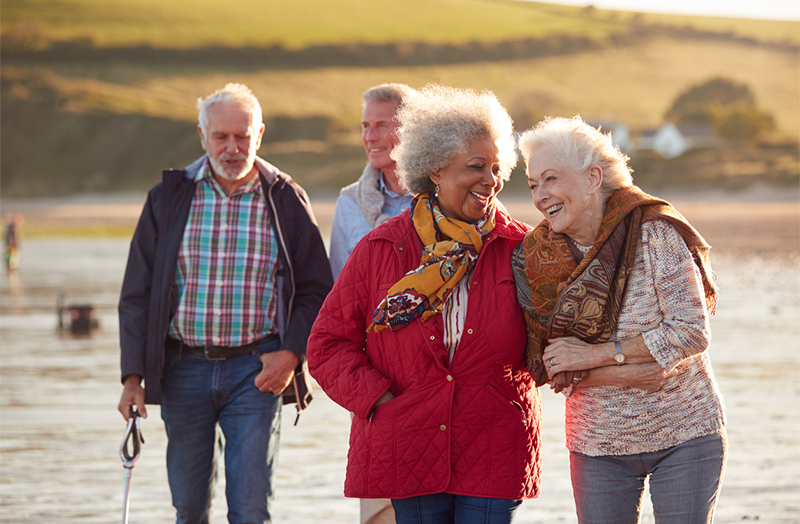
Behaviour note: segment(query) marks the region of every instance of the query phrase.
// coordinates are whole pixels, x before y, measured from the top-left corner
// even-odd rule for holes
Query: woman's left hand
[[[577,371],[591,369],[596,366],[591,363],[592,350],[595,345],[587,343],[575,337],[564,337],[566,338],[549,339],[550,344],[546,347],[543,355],[543,359],[548,375],[551,379],[559,373],[567,371]]]

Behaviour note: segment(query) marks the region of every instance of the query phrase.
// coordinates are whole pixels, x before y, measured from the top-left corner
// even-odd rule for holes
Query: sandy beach
[[[20,269],[16,274],[2,272],[0,302],[0,523],[113,522],[121,518],[123,477],[119,448],[126,424],[115,410],[120,392],[116,308],[129,239],[29,238],[23,242]],[[727,410],[730,454],[715,522],[732,523],[755,520],[772,523],[800,523],[800,202],[797,189],[775,190],[760,188],[745,193],[687,192],[659,195],[671,201],[714,246],[712,258],[720,289],[718,313],[712,320],[713,339],[710,354]],[[294,408],[285,411],[274,513],[276,523],[358,523],[358,502],[342,497],[350,415],[316,389],[313,402],[294,427]],[[543,485],[541,498],[523,503],[517,523],[576,523],[564,439],[564,399],[543,388]],[[163,523],[174,521],[164,465],[165,435],[157,406],[152,406],[142,428],[146,441],[132,477],[130,523]],[[134,225],[145,195],[118,197],[85,197],[72,199],[2,202],[3,213],[18,211],[26,215],[26,226],[49,223]],[[57,333],[55,307],[59,293],[65,293],[68,301],[92,303],[101,328],[88,338]],[[512,215],[532,224],[541,219],[522,195],[505,200]],[[334,199],[312,195],[312,202],[324,236],[329,231]],[[214,502],[214,522],[225,522],[224,479],[222,475]],[[654,522],[648,504],[642,522]]]

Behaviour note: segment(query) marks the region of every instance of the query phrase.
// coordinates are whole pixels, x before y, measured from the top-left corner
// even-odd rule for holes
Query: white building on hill
[[[639,143],[638,150],[654,150],[665,158],[675,158],[681,156],[687,151],[694,149],[717,147],[721,144],[721,140],[714,132],[712,127],[706,124],[684,125],[677,125],[667,121],[657,131],[649,130],[642,131]]]
[[[631,137],[628,125],[614,120],[588,120],[586,123],[604,133],[611,135],[612,141],[623,152],[630,155],[636,151],[635,145]]]

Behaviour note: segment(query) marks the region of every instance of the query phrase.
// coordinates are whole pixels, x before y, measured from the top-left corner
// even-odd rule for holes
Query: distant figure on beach
[[[347,259],[361,238],[375,227],[406,210],[414,196],[402,188],[396,173],[396,162],[389,156],[398,142],[396,131],[399,124],[395,117],[404,96],[415,91],[405,84],[389,83],[370,88],[362,96],[362,139],[368,161],[359,180],[343,188],[335,204],[330,241],[330,261],[334,279],[338,277]],[[378,524],[394,522],[392,505],[388,499],[361,499],[361,523]]]
[[[527,315],[529,369],[540,385],[550,381],[553,388],[566,394],[566,442],[570,453],[572,483],[579,524],[638,523],[645,480],[648,476],[656,524],[711,523],[724,472],[727,450],[723,404],[707,353],[710,341],[709,316],[715,311],[717,294],[706,241],[669,203],[646,194],[633,184],[627,157],[604,135],[578,118],[548,118],[521,136],[520,143],[535,206],[546,217],[515,251],[514,268],[519,300]]]
[[[249,88],[240,84],[229,84],[198,102],[199,135],[206,154],[185,169],[164,171],[162,182],[150,191],[132,241],[119,305],[122,380],[124,387],[118,408],[126,419],[132,405],[146,417],[145,404],[159,404],[168,436],[167,471],[178,523],[208,523],[220,431],[225,436],[225,465],[228,518],[231,523],[269,523],[283,403],[297,403],[298,414],[311,401],[305,353],[311,326],[333,281],[323,243],[305,191],[283,172],[256,156],[264,131],[260,104]]]
[[[415,91],[405,84],[388,83],[369,88],[362,96],[362,138],[368,162],[359,180],[343,188],[336,202],[332,224],[330,247],[330,259],[334,280],[338,277],[348,257],[362,237],[375,227],[409,208],[413,196],[401,187],[396,172],[396,162],[389,156],[398,142],[396,131],[399,125],[395,116],[404,96]]]
[[[23,216],[19,213],[10,213],[7,217],[4,239],[5,241],[5,262],[7,269],[14,270],[18,268],[19,264],[20,228],[24,222]]]
[[[415,196],[410,208],[367,234],[355,248],[314,324],[308,347],[309,366],[314,376],[332,400],[353,413],[345,486],[346,497],[391,498],[397,523],[482,522],[491,513],[494,523],[510,523],[522,499],[538,497],[540,476],[540,404],[538,391],[525,365],[526,332],[523,314],[517,302],[510,260],[512,252],[530,227],[512,219],[496,198],[516,162],[512,120],[494,95],[432,85],[406,97],[398,113],[400,141],[392,153],[401,185]]]

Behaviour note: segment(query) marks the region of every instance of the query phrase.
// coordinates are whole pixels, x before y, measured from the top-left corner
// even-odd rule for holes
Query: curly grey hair
[[[395,102],[399,108],[402,103],[403,98],[416,91],[406,84],[394,83],[385,83],[373,87],[364,92],[362,96],[362,105],[365,106],[369,103],[374,102]]]
[[[633,185],[632,172],[628,164],[629,158],[614,145],[611,137],[584,122],[579,115],[570,119],[547,117],[522,135],[518,144],[524,160],[528,164],[531,156],[538,151],[547,150],[553,153],[561,162],[564,167],[568,167],[580,172],[586,171],[593,166],[599,166],[603,172],[602,190],[607,195],[620,188]]]
[[[513,122],[508,113],[491,91],[476,92],[468,89],[461,89],[432,84],[405,98],[396,118],[402,124],[398,131],[400,141],[390,154],[397,163],[396,172],[403,188],[415,195],[431,191],[436,187],[429,175],[447,166],[455,156],[465,152],[475,139],[488,138],[496,143],[499,150],[500,176],[506,182],[517,161],[513,132]]]
[[[198,122],[204,134],[208,134],[208,118],[207,111],[210,106],[218,104],[226,103],[235,105],[251,115],[251,125],[257,132],[262,124],[262,113],[260,105],[257,99],[251,90],[243,84],[229,83],[205,98],[199,98],[197,102],[198,114]]]

